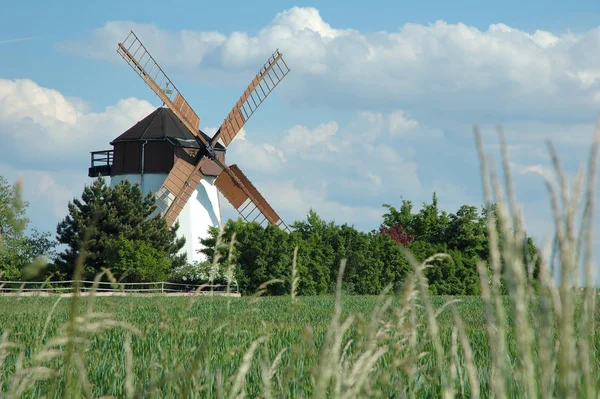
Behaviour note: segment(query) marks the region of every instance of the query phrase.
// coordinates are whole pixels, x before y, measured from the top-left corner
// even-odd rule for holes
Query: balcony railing
[[[111,168],[113,163],[113,150],[104,150],[102,151],[97,151],[91,152],[91,167],[89,168],[88,175],[90,177],[98,177],[99,175],[106,176],[110,176],[111,172]]]

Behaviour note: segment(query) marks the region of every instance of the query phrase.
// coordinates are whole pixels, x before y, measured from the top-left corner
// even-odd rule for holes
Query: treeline
[[[211,228],[207,239],[201,241],[205,248],[201,251],[212,261],[217,249],[221,255],[216,265],[209,261],[191,265],[179,252],[185,241],[176,237],[177,224],[169,229],[158,213],[152,195],[143,197],[139,186],[126,182],[111,189],[102,178],[85,187],[81,197],[69,202],[67,215],[57,226],[55,241],[49,233],[24,234],[29,220],[24,216],[27,205],[19,199],[18,186],[9,186],[0,176],[0,270],[3,279],[20,280],[34,278],[71,279],[78,260],[83,262],[83,278],[93,279],[97,273],[109,268],[117,278],[125,282],[169,281],[190,283],[225,282],[226,276],[233,277],[242,293],[253,293],[267,281],[276,281],[266,287],[267,294],[276,295],[290,293],[294,250],[298,248],[296,263],[297,291],[299,295],[319,295],[333,292],[340,262],[347,259],[342,289],[349,294],[378,294],[390,283],[395,289],[400,287],[411,267],[406,255],[407,249],[419,262],[437,253],[448,253],[452,259],[435,260],[425,272],[433,295],[476,295],[480,289],[477,262],[488,259],[489,248],[487,226],[488,212],[497,220],[495,206],[488,209],[463,205],[454,214],[441,210],[435,193],[430,201],[414,212],[412,202],[404,200],[399,209],[384,203],[386,210],[378,229],[366,232],[357,230],[353,226],[326,221],[311,209],[305,220],[291,223],[292,233],[287,233],[274,226],[262,227],[255,223],[231,220],[225,225],[221,237],[218,229]],[[531,239],[526,237],[524,260],[532,259],[536,249]],[[235,244],[229,257],[229,244],[235,234]],[[58,244],[63,248],[55,252]]]
[[[424,203],[418,212],[414,212],[411,201],[403,200],[400,210],[385,203],[387,211],[378,230],[364,232],[346,224],[341,225],[325,221],[311,209],[305,221],[297,221],[290,226],[294,232],[288,234],[273,226],[264,228],[255,223],[247,223],[240,220],[227,222],[221,237],[217,228],[210,229],[210,238],[200,241],[205,245],[204,253],[212,260],[218,238],[221,243],[220,269],[218,274],[224,276],[229,266],[228,245],[235,233],[234,262],[236,279],[243,293],[252,293],[267,281],[281,279],[282,283],[268,285],[267,292],[274,295],[289,293],[291,286],[291,266],[294,249],[298,247],[297,261],[298,293],[302,295],[332,294],[341,260],[347,259],[342,289],[349,294],[378,294],[389,284],[399,289],[411,267],[404,250],[408,250],[420,262],[438,253],[447,253],[452,258],[436,260],[425,271],[432,295],[475,295],[480,293],[479,275],[477,271],[477,261],[488,260],[489,246],[487,227],[487,215],[489,211],[496,218],[496,206],[488,210],[466,205],[461,206],[456,213],[449,213],[439,209],[437,196],[434,192],[431,203]],[[536,250],[531,238],[526,238],[524,259],[531,259]],[[537,268],[533,274],[537,279]]]

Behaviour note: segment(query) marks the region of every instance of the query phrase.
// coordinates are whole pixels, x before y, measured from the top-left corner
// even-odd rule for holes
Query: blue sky
[[[220,123],[254,75],[276,47],[281,49],[292,71],[245,126],[244,134],[229,147],[228,162],[238,164],[287,221],[303,218],[311,206],[328,219],[354,224],[363,230],[378,228],[383,203],[400,204],[402,197],[419,205],[437,191],[443,208],[453,212],[462,204],[481,205],[482,193],[472,127],[479,123],[488,150],[498,159],[495,125],[502,122],[506,130],[517,192],[525,212],[528,231],[540,240],[550,231],[551,221],[543,178],[552,175],[544,140],[553,140],[570,175],[585,159],[600,107],[599,2],[579,1],[575,10],[568,2],[522,2],[430,1],[413,2],[349,0],[341,8],[337,2],[303,3],[282,1],[226,3],[173,1],[171,5],[154,1],[55,2],[9,2],[0,17],[0,173],[11,180],[23,177],[33,226],[52,231],[66,212],[66,205],[86,185],[90,151],[108,148],[109,141],[161,104],[116,53],[116,45],[132,28],[201,116],[201,128],[211,133]],[[233,209],[224,205],[224,216],[235,216]]]

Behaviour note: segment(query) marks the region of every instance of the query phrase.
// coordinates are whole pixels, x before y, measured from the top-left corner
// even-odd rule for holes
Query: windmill
[[[180,236],[185,236],[188,260],[196,261],[204,259],[197,251],[200,247],[199,238],[206,235],[209,226],[221,225],[219,191],[246,221],[255,221],[263,225],[271,223],[289,232],[289,228],[245,175],[237,165],[227,165],[225,161],[226,148],[265,99],[290,71],[278,49],[271,55],[228,114],[214,135],[210,137],[199,128],[200,118],[135,34],[132,30],[124,41],[118,44],[117,51],[132,68],[161,99],[164,104],[111,142],[113,150],[95,151],[91,153],[91,166],[87,174],[91,177],[111,175],[111,186],[128,179],[132,184],[139,183],[144,195],[151,191],[155,194],[158,212],[163,216],[168,226],[172,226],[178,219],[180,226],[178,231]]]

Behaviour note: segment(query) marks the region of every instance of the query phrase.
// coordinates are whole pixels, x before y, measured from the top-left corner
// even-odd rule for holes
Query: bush
[[[184,265],[172,270],[168,277],[168,282],[176,283],[197,285],[206,284],[227,284],[227,272],[222,265],[218,264],[214,265],[212,262],[204,261]],[[233,277],[231,283],[232,284],[236,284],[235,276]]]
[[[165,281],[172,265],[172,260],[165,252],[155,248],[145,241],[126,239],[122,233],[118,237],[108,240],[106,247],[103,253],[103,257],[108,264],[111,271],[120,282],[152,282]]]

